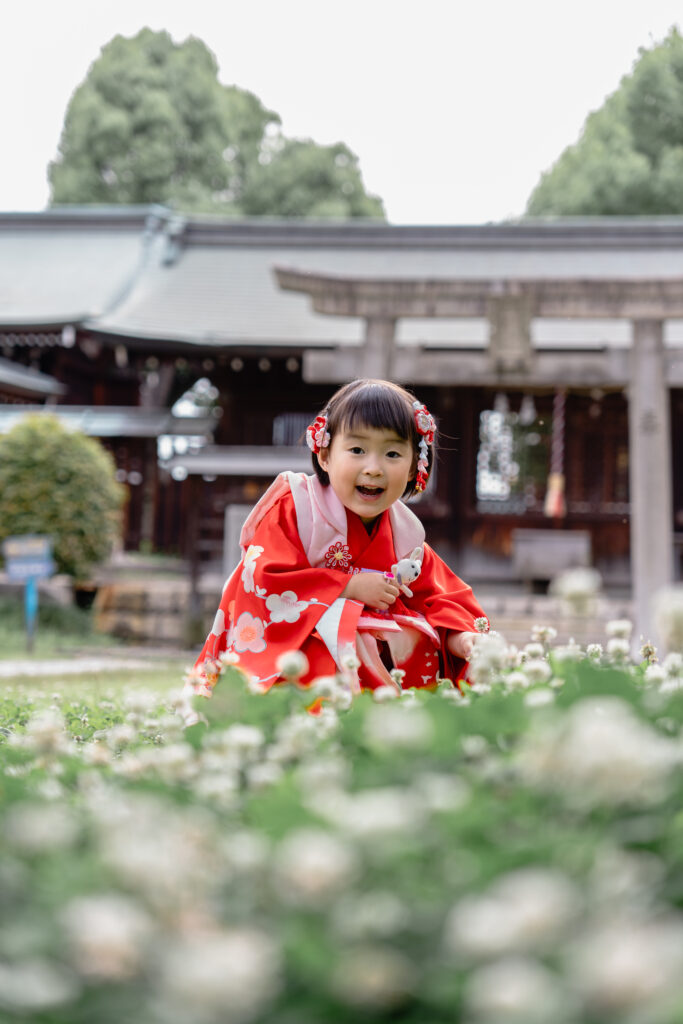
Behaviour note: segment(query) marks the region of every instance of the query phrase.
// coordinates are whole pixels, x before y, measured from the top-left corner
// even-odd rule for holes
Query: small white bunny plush
[[[422,564],[423,551],[421,547],[417,547],[412,552],[410,556],[402,559],[390,567],[393,573],[400,589],[406,596],[412,597],[413,593],[408,584],[417,579],[421,572]]]

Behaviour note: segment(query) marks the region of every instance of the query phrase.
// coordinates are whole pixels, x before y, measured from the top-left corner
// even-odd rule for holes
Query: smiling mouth
[[[376,497],[380,495],[384,492],[384,488],[367,486],[363,485],[359,485],[356,489],[359,493],[367,497]]]

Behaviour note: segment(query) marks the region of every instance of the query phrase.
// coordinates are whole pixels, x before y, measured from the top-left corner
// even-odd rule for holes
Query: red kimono
[[[440,675],[456,681],[464,675],[466,663],[447,652],[446,632],[473,631],[475,619],[485,616],[470,590],[424,542],[424,531],[417,517],[400,501],[376,519],[369,534],[359,516],[345,509],[330,487],[324,487],[315,476],[287,473],[279,476],[251,513],[242,532],[243,559],[227,581],[213,627],[196,662],[195,691],[206,693],[216,678],[209,666],[224,652],[232,652],[255,683],[265,689],[282,678],[276,664],[280,656],[293,650],[303,651],[310,665],[301,682],[341,672],[357,687],[374,688],[391,682],[388,667],[404,670],[403,688],[433,686]],[[423,550],[421,573],[410,585],[412,598],[401,594],[386,613],[366,608],[361,602],[340,597],[352,574],[361,571],[385,572],[420,545]]]

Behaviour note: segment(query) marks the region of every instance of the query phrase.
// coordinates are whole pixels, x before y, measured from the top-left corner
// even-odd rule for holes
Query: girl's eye
[[[402,453],[397,451],[389,451],[387,454],[388,457],[393,459],[402,457]]]
[[[352,454],[358,455],[363,454],[363,449],[358,446],[354,446],[349,449]]]

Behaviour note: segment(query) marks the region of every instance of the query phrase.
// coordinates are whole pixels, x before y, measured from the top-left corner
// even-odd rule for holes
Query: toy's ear
[[[420,561],[421,563],[423,555],[423,551],[422,547],[418,547],[413,550],[410,556],[410,560]]]

